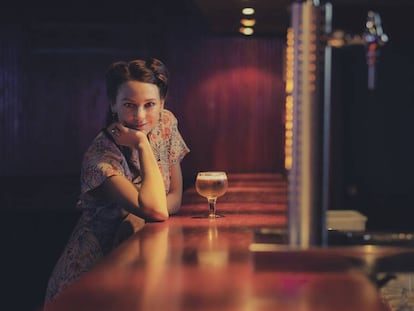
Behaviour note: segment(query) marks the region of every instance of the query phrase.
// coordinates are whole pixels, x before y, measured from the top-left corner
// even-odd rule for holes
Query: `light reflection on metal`
[[[288,27],[287,33],[285,63],[285,89],[286,93],[285,106],[285,163],[285,169],[287,170],[291,169],[292,165],[292,149],[293,127],[293,100],[292,95],[294,84],[294,73],[293,69],[294,55],[294,46],[293,48],[294,38],[293,29]]]

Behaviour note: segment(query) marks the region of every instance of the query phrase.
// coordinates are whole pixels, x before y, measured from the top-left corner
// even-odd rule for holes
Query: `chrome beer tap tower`
[[[368,89],[375,89],[375,69],[379,54],[379,47],[385,44],[388,40],[382,29],[380,15],[372,11],[368,12],[365,30],[361,35],[352,35],[346,34],[342,31],[332,31],[332,5],[328,3],[322,4],[314,0],[308,0],[293,3],[291,7],[291,24],[287,32],[286,65],[286,118],[285,165],[288,177],[288,237],[289,245],[294,247],[307,248],[313,246],[327,246],[326,213],[330,206],[331,196],[331,120],[331,77],[332,49],[356,44],[365,45],[368,71]]]

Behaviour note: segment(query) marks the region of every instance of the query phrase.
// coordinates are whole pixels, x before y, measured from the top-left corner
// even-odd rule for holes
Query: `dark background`
[[[90,2],[63,4],[37,2],[28,6],[18,2],[2,4],[0,12],[0,158],[1,202],[2,282],[7,289],[3,304],[15,310],[36,310],[41,306],[48,276],[78,216],[75,206],[79,189],[79,168],[83,152],[102,125],[107,106],[103,82],[104,71],[111,62],[149,56],[160,57],[171,70],[171,91],[166,105],[177,115],[181,132],[192,151],[183,161],[185,187],[192,186],[196,170],[215,169],[245,173],[254,172],[285,173],[283,165],[284,153],[284,83],[283,76],[285,37],[289,11],[285,2],[278,12],[283,17],[275,21],[275,32],[262,32],[251,38],[213,27],[214,18],[196,4],[201,1],[121,1],[110,5]],[[334,51],[333,75],[334,167],[335,199],[333,209],[357,209],[368,216],[368,230],[413,230],[414,226],[408,216],[413,205],[413,174],[411,134],[413,130],[413,36],[410,25],[412,5],[379,1],[378,8],[383,20],[383,28],[391,39],[381,50],[378,66],[377,89],[367,90],[367,74],[364,47],[348,47]],[[368,9],[377,9],[372,5],[345,5],[340,1],[334,8],[334,26],[350,33],[362,33]]]

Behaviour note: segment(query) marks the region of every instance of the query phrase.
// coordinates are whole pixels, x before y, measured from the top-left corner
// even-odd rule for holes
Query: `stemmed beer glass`
[[[216,214],[216,204],[217,198],[225,194],[227,190],[228,184],[227,174],[222,171],[207,171],[205,172],[198,172],[196,179],[195,187],[198,194],[206,198],[207,198],[209,206],[209,214],[204,216],[199,216],[196,218],[217,218],[223,216]]]

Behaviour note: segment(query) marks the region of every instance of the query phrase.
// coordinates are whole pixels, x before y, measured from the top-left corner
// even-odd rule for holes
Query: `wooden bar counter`
[[[256,193],[268,185],[277,184],[277,180],[261,180],[259,188],[254,191],[254,184],[247,183],[234,183],[229,189],[229,195],[218,199],[217,212],[225,216],[217,219],[205,219],[192,217],[207,212],[208,207],[206,202],[195,197],[192,188],[186,192],[180,212],[165,222],[147,224],[117,248],[92,271],[84,274],[80,280],[63,292],[56,302],[46,307],[45,310],[100,310],[164,310],[173,311],[200,310],[229,311],[240,310],[244,311],[269,310],[325,310],[374,311],[389,310],[382,301],[377,288],[364,274],[339,264],[338,269],[298,271],[283,269],[283,261],[277,261],[282,269],[266,269],[272,262],[262,265],[250,248],[255,242],[255,234],[259,228],[284,228],[286,224],[286,204],[281,202],[286,194],[283,184],[279,185],[278,199],[271,203],[264,199],[257,202],[248,199],[247,193]],[[244,193],[244,200],[237,200],[237,193]],[[288,255],[284,260],[289,261]]]

